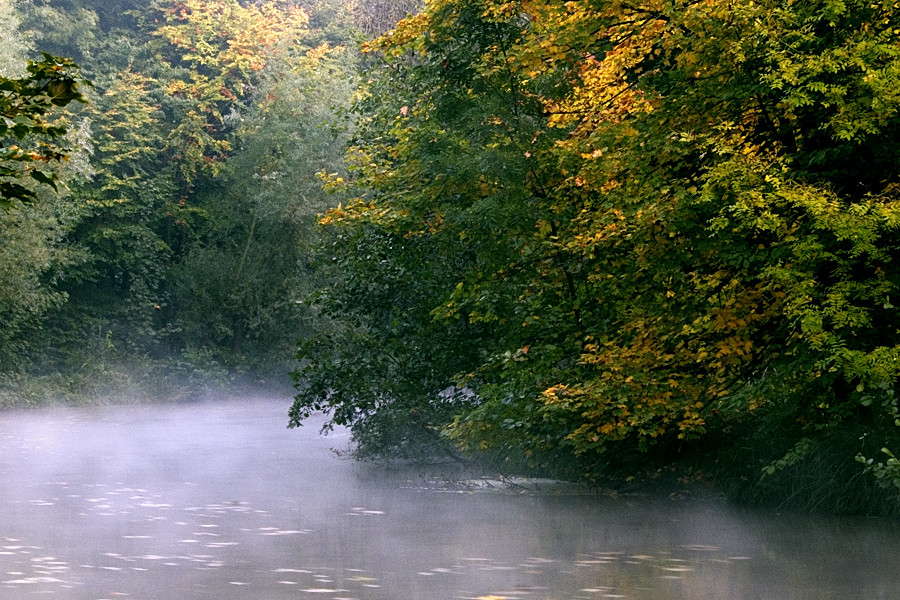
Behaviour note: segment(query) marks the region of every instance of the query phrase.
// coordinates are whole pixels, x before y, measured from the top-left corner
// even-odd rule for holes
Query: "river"
[[[235,399],[186,405],[31,410],[0,412],[0,599],[13,600],[40,598],[75,600],[260,600],[304,599],[411,600],[477,599],[552,600],[623,598],[643,600],[828,600],[900,598],[900,523],[877,519],[812,517],[743,509],[718,502],[570,494],[519,488],[446,486],[443,466],[424,470],[354,462],[341,456],[349,441],[344,431],[322,437],[318,420],[298,430],[286,430],[288,399]]]

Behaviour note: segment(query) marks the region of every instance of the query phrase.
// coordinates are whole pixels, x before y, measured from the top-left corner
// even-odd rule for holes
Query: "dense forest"
[[[601,482],[673,477],[715,481],[731,498],[813,510],[900,514],[900,409],[895,391],[900,373],[900,272],[893,261],[900,248],[900,8],[891,3],[851,0],[553,1],[545,0],[317,0],[239,2],[234,0],[3,0],[0,50],[0,182],[2,403],[28,403],[141,389],[176,398],[216,382],[277,380],[292,371],[297,393],[288,421],[295,427],[315,410],[352,429],[359,458],[469,456],[503,470]]]
[[[239,377],[288,379],[297,340],[310,332],[311,313],[301,302],[317,285],[308,259],[316,215],[329,205],[317,173],[339,171],[351,119],[347,116],[355,70],[352,5],[213,2],[4,1],[3,77],[30,84],[31,97],[6,87],[4,150],[21,152],[24,162],[7,153],[7,178],[28,189],[2,216],[3,256],[0,343],[9,402],[23,395],[37,400],[49,394],[99,397],[129,389],[150,393],[193,393],[214,380],[224,384]],[[12,123],[24,118],[19,105],[40,106],[47,74],[26,72],[27,59],[48,52],[43,69],[63,69],[80,102],[43,101],[51,108],[31,119],[54,131],[17,131]],[[28,156],[49,147],[65,162]]]

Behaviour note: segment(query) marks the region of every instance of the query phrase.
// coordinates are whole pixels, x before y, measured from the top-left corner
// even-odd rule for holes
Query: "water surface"
[[[883,600],[900,598],[900,526],[896,521],[812,517],[744,510],[718,502],[680,502],[664,499],[535,493],[528,490],[465,489],[440,484],[450,467],[436,467],[428,472],[352,462],[331,450],[347,448],[346,433],[319,436],[319,420],[299,430],[286,430],[288,400],[241,399],[189,405],[0,412],[0,599],[56,598],[70,600],[256,600],[309,599],[406,600],[475,599],[545,600],[623,598],[650,600],[822,600],[856,598]]]

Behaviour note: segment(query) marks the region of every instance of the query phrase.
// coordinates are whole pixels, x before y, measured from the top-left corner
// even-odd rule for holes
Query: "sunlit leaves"
[[[278,56],[294,52],[308,26],[307,14],[298,7],[280,7],[271,2],[242,6],[235,0],[217,3],[204,0],[187,0],[156,3],[152,33],[161,41],[156,50],[158,58],[168,69],[165,90],[171,98],[169,109],[176,111],[175,120],[168,142],[180,157],[179,164],[183,179],[189,186],[201,172],[214,176],[220,173],[221,163],[233,149],[227,135],[251,101],[253,89],[260,84],[266,64]]]

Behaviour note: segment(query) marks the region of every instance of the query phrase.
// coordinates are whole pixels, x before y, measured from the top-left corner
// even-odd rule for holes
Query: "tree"
[[[296,374],[301,389],[291,414],[294,425],[312,410],[333,411],[335,423],[351,426],[361,454],[422,456],[439,438],[436,433],[475,398],[457,377],[477,368],[486,358],[499,361],[522,334],[508,323],[523,279],[521,265],[531,270],[534,257],[525,244],[543,207],[526,182],[544,176],[539,165],[529,162],[529,153],[554,142],[538,130],[542,106],[531,98],[520,77],[506,69],[503,51],[513,47],[522,31],[517,23],[501,24],[483,18],[477,7],[468,6],[457,14],[447,6],[428,13],[434,27],[429,36],[415,37],[402,27],[422,31],[424,14],[401,23],[402,39],[385,51],[387,60],[372,76],[358,111],[363,115],[357,144],[348,154],[354,180],[350,192],[362,193],[358,199],[328,213],[322,222],[330,232],[323,252],[337,267],[337,281],[319,296],[322,311],[337,321],[333,330],[302,346],[300,357],[305,367]],[[484,294],[485,304],[478,307],[459,304],[469,294]],[[490,287],[487,277],[500,270],[508,275],[500,286]]]
[[[25,62],[29,47],[19,30],[19,14],[14,3],[6,2],[3,6],[3,43],[0,52],[0,188],[0,289],[0,357],[5,372],[24,365],[33,354],[35,339],[47,314],[65,302],[65,294],[58,289],[58,280],[65,268],[77,259],[77,254],[65,247],[64,238],[76,212],[56,192],[64,192],[58,172],[70,153],[67,146],[73,141],[58,113],[71,101],[84,101],[77,87],[83,82],[76,66],[69,60],[44,54],[41,61]]]
[[[35,168],[49,161],[35,161],[9,180],[45,198],[39,179],[43,173],[52,185],[55,170],[67,185],[67,210],[55,224],[52,213],[60,204],[15,209],[0,227],[0,234],[23,246],[2,292],[13,304],[17,286],[52,293],[52,297],[30,297],[21,308],[34,307],[27,321],[9,316],[10,335],[0,334],[11,353],[44,343],[32,357],[38,363],[80,375],[110,368],[129,375],[128,362],[139,361],[142,371],[189,368],[194,358],[205,367],[210,355],[235,370],[274,369],[292,356],[295,338],[312,323],[308,307],[300,302],[316,281],[307,257],[315,214],[328,205],[317,174],[342,172],[338,157],[351,123],[343,111],[351,91],[355,57],[340,44],[352,38],[349,12],[338,2],[248,2],[97,0],[21,0],[3,22],[24,30],[2,49],[13,54],[23,40],[75,56],[97,86],[86,91],[91,101],[86,107],[69,104],[63,121],[46,122],[48,127],[66,124],[71,131],[65,142],[79,149],[62,169]],[[46,251],[45,262],[27,273],[18,269]],[[300,4],[315,10],[315,32]],[[44,228],[45,240],[29,239]],[[63,152],[62,137],[53,142]]]
[[[412,295],[424,269],[406,270],[388,286],[372,284],[387,295],[379,305],[336,304],[335,315],[375,337],[358,361],[374,361],[389,346],[401,365],[422,346],[415,332],[395,342],[375,327],[389,302],[411,296],[422,332],[442,324],[491,325],[454,342],[466,357],[436,379],[468,389],[466,400],[433,421],[464,448],[514,455],[549,456],[587,476],[606,465],[670,457],[715,443],[725,453],[735,439],[778,439],[777,449],[763,458],[766,473],[790,468],[811,452],[841,438],[841,448],[863,435],[862,452],[897,437],[895,320],[890,297],[895,294],[897,121],[895,9],[862,3],[789,5],[764,2],[640,3],[438,0],[371,45],[387,65],[373,77],[363,140],[350,154],[360,198],[322,221],[346,240],[416,239],[420,255],[467,257],[423,296]],[[301,395],[294,408],[323,408],[352,424],[390,408],[390,396],[377,404],[347,395],[329,396],[322,385],[314,402]],[[313,351],[325,364],[351,364],[328,344]],[[420,406],[429,407],[439,386],[420,379]],[[368,244],[360,241],[350,255],[373,271]],[[339,389],[344,377],[334,368],[332,389]],[[383,369],[366,380],[382,382]]]
[[[175,121],[167,143],[178,158],[179,170],[186,192],[200,174],[217,175],[220,163],[233,148],[228,138],[250,100],[268,61],[298,42],[308,23],[306,13],[298,8],[282,8],[271,2],[242,6],[235,0],[216,2],[205,0],[186,0],[182,2],[158,2],[153,17],[160,22],[152,28],[152,36],[157,39],[155,54],[165,71],[168,102],[164,108]]]
[[[893,78],[892,9],[719,3],[677,5],[662,11],[654,5],[599,10],[578,3],[567,6],[567,18],[599,28],[608,45],[604,53],[588,53],[569,71],[578,78],[566,98],[549,102],[550,123],[571,133],[558,150],[572,170],[566,187],[584,201],[586,210],[573,223],[567,247],[582,254],[605,303],[619,305],[612,318],[613,327],[588,333],[581,363],[589,368],[583,377],[544,391],[544,417],[571,423],[568,439],[580,454],[600,453],[621,441],[649,445],[674,437],[685,440],[749,421],[810,449],[809,439],[822,439],[865,423],[878,438],[889,434],[896,410],[891,391],[897,375],[892,366],[895,343],[882,327],[892,320],[888,298],[896,282],[887,266],[894,251],[894,200],[883,188],[898,176],[894,139],[896,98],[881,85]],[[873,385],[887,392],[876,401],[864,391]],[[870,157],[868,164],[846,160],[853,154]],[[557,32],[547,31],[539,39],[546,42]],[[554,43],[577,41],[576,33]]]
[[[163,356],[172,350],[206,344],[205,334],[197,340],[186,340],[181,315],[222,313],[227,305],[195,307],[179,279],[210,282],[203,270],[185,274],[183,269],[202,253],[209,240],[203,239],[212,223],[221,223],[231,203],[211,196],[211,190],[221,191],[231,171],[228,163],[240,141],[243,118],[254,111],[254,103],[266,100],[260,92],[276,74],[269,64],[289,62],[304,52],[297,44],[306,30],[306,16],[301,10],[268,3],[250,4],[197,1],[153,3],[139,18],[139,31],[96,33],[101,42],[92,46],[98,91],[92,106],[78,115],[92,130],[93,174],[76,186],[76,196],[86,211],[72,237],[89,250],[92,258],[81,265],[65,286],[70,300],[53,324],[63,338],[85,337],[84,329],[100,332],[137,355]],[[294,251],[287,238],[282,242]]]
[[[177,326],[185,344],[195,350],[212,352],[229,364],[251,363],[283,368],[297,339],[310,329],[311,316],[302,301],[313,289],[318,278],[308,262],[316,214],[327,209],[330,199],[322,189],[319,174],[340,170],[343,147],[348,133],[338,114],[349,102],[353,66],[345,49],[323,46],[283,61],[275,61],[267,67],[267,76],[256,92],[257,98],[243,116],[236,133],[236,152],[225,164],[228,174],[198,199],[209,217],[200,234],[200,241],[186,253],[176,269],[174,303],[178,307]]]
[[[34,199],[36,193],[23,183],[28,179],[56,188],[58,179],[55,174],[36,165],[66,159],[67,149],[56,142],[66,134],[66,127],[50,120],[50,111],[67,106],[71,101],[85,101],[78,88],[83,81],[76,66],[70,59],[57,57],[44,53],[41,61],[29,61],[26,71],[28,76],[21,78],[0,77],[0,208],[9,209],[15,201],[28,201]]]

